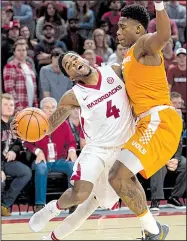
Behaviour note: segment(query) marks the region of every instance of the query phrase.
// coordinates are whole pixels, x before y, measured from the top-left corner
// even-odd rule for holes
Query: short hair
[[[150,16],[147,10],[144,6],[133,4],[131,5],[125,6],[121,11],[121,17],[124,17],[132,19],[137,21],[142,24],[145,29],[146,30],[148,26],[150,20]]]
[[[1,96],[1,100],[4,99],[9,100],[13,100],[14,102],[14,99],[12,95],[7,93],[3,93]]]
[[[54,48],[51,52],[51,60],[53,56],[54,57],[57,57],[61,55],[61,54],[65,52],[60,48]]]
[[[15,52],[16,48],[16,47],[22,45],[20,46],[25,46],[27,51],[28,49],[28,45],[25,43],[21,42],[17,41],[19,42],[15,42],[13,46],[13,52]]]
[[[43,109],[44,105],[49,102],[53,102],[55,105],[55,107],[57,107],[57,103],[56,99],[55,99],[51,97],[47,97],[43,98],[40,102],[40,108]]]
[[[65,53],[62,53],[59,57],[58,61],[58,65],[60,70],[64,75],[69,77],[62,65],[62,61],[65,55],[66,55],[71,53],[78,56],[79,57],[81,56],[77,53],[73,51],[69,51]]]
[[[171,92],[170,96],[171,100],[175,98],[181,98],[182,100],[182,95],[180,93],[176,92]]]

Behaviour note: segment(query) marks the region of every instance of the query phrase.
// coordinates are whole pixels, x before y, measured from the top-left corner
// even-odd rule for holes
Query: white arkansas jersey
[[[80,119],[82,128],[87,144],[91,144],[96,146],[109,147],[116,147],[124,144],[134,133],[134,119],[132,115],[131,107],[129,101],[125,88],[125,86],[121,79],[117,76],[113,69],[109,66],[98,67],[99,78],[97,86],[89,86],[78,84],[73,87],[73,90],[79,103],[81,108],[80,115]]]

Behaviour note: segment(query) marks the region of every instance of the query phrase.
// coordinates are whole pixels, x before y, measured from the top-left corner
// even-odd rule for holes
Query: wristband
[[[155,6],[155,10],[160,11],[164,10],[164,5],[163,1],[159,3],[154,2]]]

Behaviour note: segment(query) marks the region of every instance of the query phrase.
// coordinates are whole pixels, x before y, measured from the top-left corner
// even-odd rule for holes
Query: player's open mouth
[[[77,69],[79,70],[83,70],[81,69],[85,67],[83,65],[79,65]]]

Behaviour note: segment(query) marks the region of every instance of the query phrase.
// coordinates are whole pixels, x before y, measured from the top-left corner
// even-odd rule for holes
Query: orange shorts
[[[123,149],[127,149],[133,153],[140,161],[144,169],[139,173],[145,178],[149,178],[167,163],[172,157],[176,153],[179,143],[181,137],[182,127],[182,120],[178,113],[174,109],[170,108],[166,108],[159,111],[153,111],[149,114],[144,117],[137,122],[135,133],[123,147]],[[152,110],[156,108],[150,109]]]

